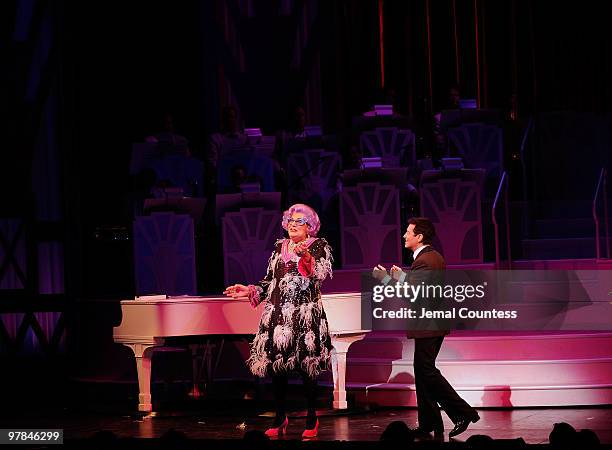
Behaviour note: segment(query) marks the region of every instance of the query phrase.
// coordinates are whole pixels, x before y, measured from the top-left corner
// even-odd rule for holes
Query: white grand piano
[[[147,412],[152,410],[150,387],[152,353],[156,347],[164,346],[167,338],[183,336],[214,335],[247,335],[256,333],[262,308],[254,310],[247,301],[239,301],[221,297],[180,297],[155,300],[142,299],[121,301],[122,321],[113,331],[114,341],[130,348],[133,352],[136,359],[139,388],[139,410]],[[327,294],[322,297],[328,321],[333,346],[332,363],[334,390],[333,407],[337,409],[347,409],[345,382],[347,352],[352,343],[364,338],[369,330],[361,330],[361,299],[358,293]]]

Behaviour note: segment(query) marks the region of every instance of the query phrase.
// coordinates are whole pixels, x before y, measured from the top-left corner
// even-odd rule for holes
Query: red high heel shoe
[[[318,418],[315,425],[313,429],[305,429],[305,430],[302,434],[302,438],[305,439],[313,438],[317,436],[318,432],[319,422]]]
[[[270,428],[265,431],[265,435],[269,437],[278,437],[280,433],[281,434],[286,434],[286,429],[288,425],[288,419],[286,416],[284,420],[278,427],[274,428]]]

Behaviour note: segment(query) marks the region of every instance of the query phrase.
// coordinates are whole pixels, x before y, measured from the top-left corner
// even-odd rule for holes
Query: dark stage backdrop
[[[594,1],[578,8],[561,8],[552,1],[362,0],[318,1],[314,0],[220,1],[204,2],[107,2],[87,5],[66,1],[61,12],[65,101],[71,101],[67,118],[74,133],[74,145],[68,150],[70,160],[79,161],[79,188],[85,198],[91,191],[94,198],[81,202],[87,217],[100,221],[126,217],[117,200],[125,191],[129,144],[158,129],[162,112],[173,111],[177,130],[189,138],[196,154],[201,151],[208,133],[218,128],[220,107],[235,104],[245,126],[259,126],[269,133],[287,125],[288,112],[297,104],[305,104],[309,123],[322,123],[328,132],[340,132],[349,126],[351,117],[388,98],[391,90],[400,112],[413,116],[426,133],[431,112],[444,108],[450,84],[460,84],[463,97],[477,98],[481,107],[501,108],[505,113],[527,118],[535,112],[563,111],[607,113],[612,105],[610,36],[603,32],[604,11]]]

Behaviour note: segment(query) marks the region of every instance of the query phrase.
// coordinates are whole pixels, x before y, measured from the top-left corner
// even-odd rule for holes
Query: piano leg
[[[334,348],[332,352],[332,371],[334,386],[334,392],[333,409],[347,409],[348,406],[346,398],[346,386],[345,382],[346,376],[346,361],[347,353],[351,344],[366,337],[364,332],[359,334],[341,335],[331,335],[331,341]]]
[[[139,388],[139,400],[138,411],[151,412],[152,408],[150,387],[151,381],[151,360],[153,349],[156,345],[146,344],[124,344],[133,350],[136,360]]]

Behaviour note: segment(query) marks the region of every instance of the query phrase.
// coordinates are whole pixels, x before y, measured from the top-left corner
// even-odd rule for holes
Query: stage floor
[[[245,413],[237,411],[232,414],[214,415],[200,414],[196,411],[174,417],[171,412],[152,417],[141,417],[124,412],[88,412],[66,409],[61,411],[30,412],[11,417],[10,412],[5,410],[0,416],[4,428],[64,428],[65,439],[81,439],[89,437],[99,430],[111,431],[120,437],[147,438],[159,438],[171,428],[182,432],[190,439],[241,439],[245,431],[257,429],[264,430],[270,422],[269,418],[257,416],[251,412]],[[600,408],[515,409],[511,410],[480,409],[480,422],[471,425],[467,431],[455,439],[462,442],[473,434],[485,434],[497,439],[512,439],[521,437],[529,444],[547,443],[550,432],[555,422],[568,422],[577,429],[590,428],[596,432],[602,443],[612,444],[612,407]],[[376,441],[389,423],[401,419],[411,426],[415,426],[417,414],[415,409],[383,409],[376,411],[322,417],[318,441],[342,440],[353,441]],[[290,420],[286,439],[299,439],[304,426],[303,417]],[[448,441],[448,432],[453,426],[445,415],[445,440]]]

